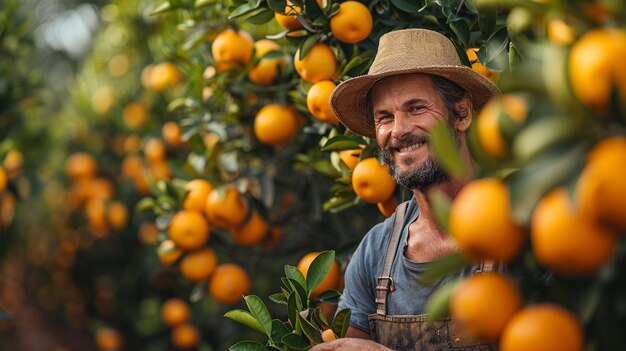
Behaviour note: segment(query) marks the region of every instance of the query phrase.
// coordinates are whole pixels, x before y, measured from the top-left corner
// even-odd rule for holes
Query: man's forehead
[[[377,81],[372,87],[370,91],[370,97],[372,102],[373,102],[381,98],[397,92],[407,92],[406,89],[410,89],[415,92],[435,92],[432,80],[430,74],[418,73],[406,73],[408,74],[403,74],[385,77]]]

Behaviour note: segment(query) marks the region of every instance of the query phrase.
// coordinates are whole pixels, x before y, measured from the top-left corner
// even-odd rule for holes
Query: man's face
[[[439,121],[444,120],[449,121],[449,113],[441,96],[434,86],[429,76],[424,74],[406,74],[384,78],[376,83],[371,91],[372,109],[377,141],[381,148],[385,162],[389,165],[391,172],[397,183],[407,188],[419,190],[424,189],[432,185],[446,181],[448,177],[432,153],[429,142],[431,129]]]

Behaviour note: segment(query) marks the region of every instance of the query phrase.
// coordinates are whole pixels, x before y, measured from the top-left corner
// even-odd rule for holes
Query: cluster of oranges
[[[233,186],[222,189],[214,188],[211,183],[203,179],[195,179],[187,183],[185,188],[188,192],[183,202],[182,209],[173,215],[167,230],[167,239],[161,242],[157,251],[161,262],[166,266],[170,266],[177,262],[181,275],[192,282],[208,281],[208,291],[215,300],[224,304],[236,304],[250,289],[250,278],[243,268],[235,264],[218,264],[218,254],[207,245],[212,229],[219,228],[228,230],[235,243],[244,246],[260,245],[270,240],[273,231],[274,236],[279,235],[279,229],[274,227],[271,231],[269,225],[256,209],[250,208],[242,195]]]
[[[172,329],[171,332],[171,342],[178,350],[185,350],[192,349],[198,346],[200,342],[200,333],[197,327],[192,322],[192,309],[186,301],[176,298],[170,298],[163,303],[161,307],[160,314],[163,324]]]
[[[71,181],[71,186],[69,194],[69,199],[70,207],[74,210],[83,209],[91,234],[97,238],[104,238],[110,235],[111,231],[118,231],[123,229],[127,226],[129,217],[128,210],[124,202],[114,200],[115,188],[112,181],[103,177],[98,177],[98,165],[94,157],[87,153],[83,152],[76,152],[66,159],[65,166],[65,170],[66,174]]]
[[[590,140],[594,145],[587,149],[581,172],[540,193],[525,222],[513,214],[513,204],[508,182],[495,178],[485,178],[472,181],[461,190],[450,208],[449,230],[463,252],[473,261],[489,260],[513,264],[535,262],[556,279],[570,280],[593,279],[617,258],[618,248],[626,232],[625,187],[623,180],[626,174],[626,138],[620,131],[619,106],[626,98],[626,68],[617,61],[626,53],[626,31],[620,28],[594,27],[586,31],[570,26],[561,17],[548,20],[546,31],[547,39],[557,48],[566,47],[561,75],[546,71],[546,80],[565,77],[558,93],[551,96],[552,101],[542,102],[557,105],[567,101],[571,105],[547,108],[529,98],[533,92],[508,92],[490,101],[479,113],[476,128],[476,135],[481,148],[496,168],[517,167],[521,169],[537,161],[543,151],[553,154],[563,153],[563,145],[573,145],[576,138]],[[475,274],[462,281],[453,294],[450,307],[452,315],[463,323],[470,333],[482,339],[499,344],[500,350],[582,350],[585,342],[583,323],[571,306],[564,307],[560,302],[536,302],[525,305],[522,293],[512,279],[498,273]],[[536,128],[542,120],[565,121],[572,127]],[[537,150],[522,147],[527,142],[537,142]],[[573,116],[562,118],[553,116],[568,111]],[[559,82],[545,81],[548,89]],[[592,130],[576,132],[580,125]],[[528,139],[532,127],[536,132]]]
[[[15,179],[20,173],[23,160],[22,154],[16,150],[12,150],[8,152],[0,166],[0,228],[6,228],[12,224],[15,212],[15,205],[16,199],[14,194],[8,190],[9,182]]]

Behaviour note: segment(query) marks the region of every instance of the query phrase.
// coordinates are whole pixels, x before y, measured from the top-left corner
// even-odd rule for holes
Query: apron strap
[[[376,295],[377,315],[386,315],[387,311],[387,306],[386,306],[388,294],[395,289],[393,283],[391,276],[391,272],[394,260],[396,256],[400,240],[402,229],[402,225],[408,204],[408,200],[398,206],[394,214],[393,223],[390,236],[387,245],[387,249],[385,253],[381,275],[377,278]]]

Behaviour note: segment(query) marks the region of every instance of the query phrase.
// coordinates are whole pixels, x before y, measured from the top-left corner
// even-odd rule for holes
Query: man
[[[447,320],[428,324],[424,315],[424,306],[431,294],[439,287],[455,277],[447,277],[433,285],[421,285],[418,280],[428,263],[456,250],[454,241],[437,226],[427,196],[428,191],[436,188],[443,191],[453,198],[464,185],[464,181],[447,176],[434,157],[430,142],[430,131],[437,122],[446,121],[454,132],[461,153],[469,170],[474,167],[467,143],[466,135],[474,112],[480,110],[490,98],[498,93],[498,88],[489,80],[461,64],[453,44],[443,35],[429,30],[409,29],[391,32],[381,37],[377,54],[368,74],[345,81],[336,88],[331,97],[332,107],[342,123],[358,134],[376,138],[385,161],[396,181],[414,192],[411,200],[399,206],[395,215],[376,226],[365,236],[348,265],[345,278],[345,289],[338,309],[351,308],[352,316],[346,338],[316,346],[314,350],[428,350],[492,350],[491,345],[478,343],[466,337],[453,321]],[[397,222],[394,236],[393,221]]]

